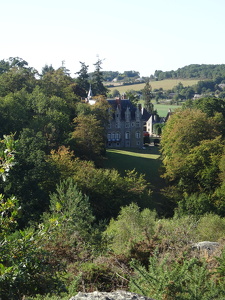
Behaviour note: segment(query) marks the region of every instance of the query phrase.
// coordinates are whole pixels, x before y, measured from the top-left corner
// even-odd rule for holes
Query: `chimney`
[[[116,104],[117,106],[121,107],[121,98],[120,97],[116,97],[115,100],[116,100]]]

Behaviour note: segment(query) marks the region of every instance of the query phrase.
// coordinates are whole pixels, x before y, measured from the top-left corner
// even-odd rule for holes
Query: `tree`
[[[18,67],[16,64],[7,71],[0,75],[0,96],[5,96],[10,93],[13,93],[19,91],[23,89],[27,91],[28,92],[32,92],[38,80],[34,77],[37,73],[37,71],[30,68],[21,67],[23,66],[22,62],[20,66],[20,63]]]
[[[150,85],[149,81],[149,79],[146,83],[144,88],[142,92],[143,93],[144,107],[149,113],[153,113],[154,107],[152,103],[151,102],[152,97],[153,99],[152,90],[152,89]]]
[[[50,73],[55,71],[55,70],[52,65],[48,65],[46,64],[42,69],[42,76],[49,72],[50,72]]]
[[[110,240],[110,247],[115,253],[120,254],[131,254],[132,247],[137,243],[142,241],[146,239],[149,240],[151,239],[154,233],[155,229],[155,225],[156,213],[147,209],[141,211],[137,204],[132,203],[128,206],[123,206],[121,209],[119,214],[116,219],[111,219],[109,225],[104,233]]]
[[[90,67],[83,62],[80,62],[81,66],[81,67],[80,71],[77,72],[78,76],[76,80],[77,83],[82,90],[83,91],[81,95],[79,96],[83,97],[87,96],[87,92],[88,92],[90,85],[89,81],[88,68]]]
[[[75,182],[72,178],[68,178],[58,184],[55,192],[50,195],[50,210],[52,217],[57,218],[59,222],[63,225],[64,223],[64,230],[67,226],[67,231],[71,233],[77,231],[82,237],[86,237],[91,231],[91,225],[94,221],[94,217],[92,213],[88,197],[82,194],[79,190]]]
[[[97,62],[94,64],[95,68],[95,70],[93,74],[92,81],[92,86],[93,94],[96,95],[102,95],[106,96],[107,92],[107,88],[104,86],[103,81],[103,73],[101,72],[102,66],[101,68],[102,62],[103,61],[98,58]]]
[[[170,118],[164,128],[161,141],[161,149],[162,153],[163,163],[165,170],[164,177],[170,180],[174,180],[180,177],[180,171],[182,167],[186,164],[186,155],[188,155],[193,147],[198,146],[202,140],[207,140],[214,139],[215,137],[220,135],[219,127],[216,118],[207,117],[207,115],[199,110],[185,109],[187,110],[179,111],[175,112]]]
[[[26,226],[31,219],[34,222],[39,220],[43,212],[49,208],[49,193],[53,191],[59,179],[54,166],[47,161],[47,157],[45,152],[47,148],[47,143],[41,132],[35,132],[34,130],[26,128],[21,133],[17,141],[16,156],[16,163],[5,182],[1,186],[7,198],[13,195],[18,199],[21,210],[20,227]]]
[[[217,113],[222,113],[224,118],[225,118],[225,100],[223,99],[218,98],[214,97],[204,97],[199,99],[198,99],[193,102],[193,108],[199,109],[207,114],[207,116],[211,117],[213,116]]]
[[[93,213],[98,220],[109,219],[117,215],[121,206],[129,205],[131,202],[135,202],[141,207],[151,207],[151,193],[150,188],[143,175],[139,175],[134,171],[127,172],[125,176],[122,177],[117,170],[112,170],[100,168],[96,168],[91,161],[82,160],[76,157],[72,151],[65,147],[61,147],[56,151],[52,151],[49,159],[57,170],[57,174],[59,174],[61,180],[72,177],[78,188],[84,194],[88,196]]]
[[[32,113],[29,106],[29,96],[28,92],[23,89],[22,90],[7,94],[7,95],[1,98],[0,105],[0,116],[1,114],[0,123],[0,135],[2,136],[5,134],[9,134],[17,132],[18,135],[20,131],[21,131],[23,127],[28,127],[32,118]]]
[[[49,147],[57,147],[59,144],[64,142],[67,136],[72,128],[70,122],[70,115],[71,111],[69,106],[65,100],[59,97],[55,96],[46,96],[43,91],[37,86],[34,90],[32,94],[30,94],[30,102],[29,104],[33,111],[33,117],[30,123],[30,128],[33,128],[36,132],[41,131],[46,139],[48,143]]]
[[[73,81],[71,77],[67,74],[65,73],[63,68],[59,68],[56,70],[51,70],[51,72],[46,72],[41,78],[39,82],[39,84],[41,88],[45,95],[49,97],[54,96],[60,97],[67,101],[71,99],[75,99],[75,96],[73,92]]]
[[[126,98],[129,99],[134,106],[137,106],[138,102],[139,102],[140,98],[136,91],[132,90],[127,90],[125,93]]]
[[[166,178],[171,185],[167,190],[167,195],[179,203],[179,209],[182,213],[186,212],[198,214],[213,210],[218,211],[216,203],[215,191],[220,187],[220,162],[224,147],[224,142],[221,136],[221,124],[217,116],[209,118],[206,114],[199,110],[186,109],[175,113],[171,116],[163,130],[161,141],[161,148],[164,170],[163,177]]]
[[[75,126],[75,130],[73,131],[72,136],[75,140],[76,150],[75,150],[78,155],[84,159],[91,160],[97,162],[101,157],[105,150],[105,128],[101,125],[101,121],[97,119],[94,115],[80,115],[74,119]]]

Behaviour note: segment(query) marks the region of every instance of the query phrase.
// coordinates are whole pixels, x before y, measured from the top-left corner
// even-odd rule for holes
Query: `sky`
[[[224,20],[225,0],[86,0],[0,0],[1,13],[0,22],[1,33],[0,52],[0,60],[18,56],[28,62],[29,66],[41,71],[46,64],[58,68],[63,65],[70,70],[72,78],[81,68],[80,61],[89,66],[89,72],[94,71],[94,63],[101,58],[103,71],[128,71],[132,70],[140,72],[140,76],[149,76],[157,70],[168,71],[175,70],[190,64],[225,64],[225,24]]]

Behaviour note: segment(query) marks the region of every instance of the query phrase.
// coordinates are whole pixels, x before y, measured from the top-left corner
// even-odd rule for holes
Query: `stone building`
[[[106,146],[109,148],[130,147],[135,148],[143,146],[143,138],[144,126],[146,122],[150,117],[149,113],[139,105],[136,108],[129,99],[115,98],[117,99],[109,99],[107,100],[110,105],[110,117],[109,124],[107,130],[107,142]]]

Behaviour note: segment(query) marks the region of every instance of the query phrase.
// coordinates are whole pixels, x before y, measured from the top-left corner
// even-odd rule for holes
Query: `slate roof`
[[[128,107],[131,113],[131,120],[135,120],[135,113],[137,109],[139,109],[140,108],[134,106],[129,99],[107,99],[108,103],[110,104],[113,109],[114,112],[116,111],[117,107],[121,110],[121,119],[124,120],[125,120],[125,111],[127,110],[127,106]],[[142,109],[142,120],[143,120],[147,121],[150,117],[150,114],[144,109]],[[113,115],[114,116],[116,114],[113,114]]]

